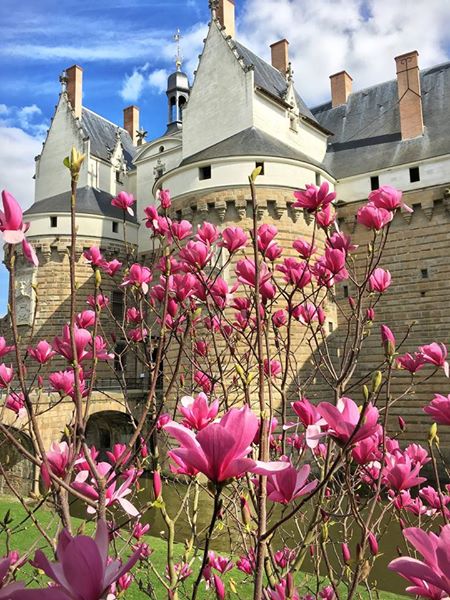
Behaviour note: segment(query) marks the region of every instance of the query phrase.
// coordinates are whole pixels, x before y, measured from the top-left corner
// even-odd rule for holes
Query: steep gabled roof
[[[287,89],[287,84],[286,79],[279,70],[275,68],[237,41],[233,41],[236,47],[237,52],[242,58],[247,67],[253,66],[254,72],[255,85],[276,98],[283,100]],[[301,115],[313,122],[318,123],[314,116],[300,96],[295,90],[296,101]]]
[[[394,166],[417,162],[443,155],[450,154],[450,104],[448,100],[450,92],[450,62],[428,69],[422,70],[420,75],[425,129],[424,135],[410,140],[401,141],[400,118],[398,100],[397,83],[395,79],[353,93],[349,96],[347,104],[333,108],[329,102],[312,109],[315,116],[323,126],[333,132],[334,136],[330,141],[325,162],[339,179],[369,172],[374,172]]]
[[[76,210],[77,214],[83,214],[103,216],[119,220],[123,220],[123,210],[111,205],[112,195],[104,191],[88,186],[77,189],[77,197]],[[71,193],[69,191],[35,202],[30,208],[25,211],[24,215],[63,213],[70,213],[70,201]],[[137,218],[126,213],[126,220],[132,223],[137,223]]]
[[[92,155],[109,162],[111,154],[116,145],[117,136],[117,130],[119,132],[124,154],[124,158],[127,165],[128,169],[134,168],[132,162],[137,150],[133,145],[130,135],[127,131],[88,109],[83,107],[82,111],[81,124],[82,128],[89,138],[91,151]]]
[[[271,157],[281,158],[294,160],[306,163],[317,167],[321,169],[325,168],[322,164],[296,149],[282,142],[276,138],[254,127],[250,127],[206,149],[192,155],[184,159],[180,166],[184,166],[198,162],[203,161],[236,156],[252,156],[264,158]]]

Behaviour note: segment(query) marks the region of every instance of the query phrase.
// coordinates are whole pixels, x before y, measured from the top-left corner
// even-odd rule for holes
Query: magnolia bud
[[[437,423],[433,423],[430,428],[429,433],[428,440],[430,444],[434,442],[434,440],[438,446],[439,442],[439,438],[437,434],[438,430]]]
[[[382,373],[379,371],[377,371],[373,374],[372,379],[372,392],[374,393],[378,392],[379,389],[382,383]]]
[[[241,513],[243,521],[246,526],[249,526],[251,523],[251,514],[249,505],[247,499],[244,495],[241,495],[240,499],[241,507]]]
[[[355,310],[356,306],[356,304],[354,298],[350,296],[349,298],[348,296],[348,301],[349,305],[352,310]]]
[[[342,543],[341,546],[342,554],[344,562],[347,564],[349,563],[351,559],[351,555],[350,550],[347,543]]]
[[[398,420],[399,426],[401,431],[405,431],[406,427],[406,423],[404,419],[400,416],[399,415]]]
[[[153,486],[154,496],[155,500],[157,500],[161,497],[162,487],[161,476],[159,471],[155,470],[153,473]]]
[[[363,395],[366,402],[369,400],[370,394],[367,385],[363,385]]]
[[[368,541],[370,549],[371,552],[373,556],[377,556],[379,548],[378,543],[376,538],[372,532],[369,532],[368,537]]]
[[[98,288],[100,287],[102,282],[102,278],[101,273],[99,269],[95,269],[95,282],[96,288]]]

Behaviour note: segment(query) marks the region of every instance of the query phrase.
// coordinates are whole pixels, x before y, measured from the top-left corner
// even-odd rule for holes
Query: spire
[[[173,37],[173,38],[176,44],[176,53],[175,57],[176,71],[181,71],[181,69],[183,58],[181,53],[181,49],[180,42],[182,38],[181,32],[178,28],[176,32]]]
[[[68,78],[66,70],[65,71],[64,69],[59,78],[59,81],[61,85],[61,90],[62,92],[66,92],[67,90]]]

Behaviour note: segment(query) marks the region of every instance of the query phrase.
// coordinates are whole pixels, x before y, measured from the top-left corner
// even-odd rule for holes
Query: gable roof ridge
[[[235,57],[239,64],[242,68],[245,73],[254,69],[254,65],[246,65],[244,58],[238,51],[238,42],[230,35],[226,34],[226,28],[222,26],[218,18],[211,20],[215,25]]]

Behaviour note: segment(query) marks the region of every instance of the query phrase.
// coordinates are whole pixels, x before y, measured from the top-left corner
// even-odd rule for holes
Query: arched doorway
[[[133,431],[131,421],[128,415],[117,411],[103,411],[93,414],[88,421],[86,431],[86,438],[88,446],[95,446],[100,452],[97,460],[106,460],[106,451],[111,450],[115,444],[120,443],[124,444],[128,442]]]

